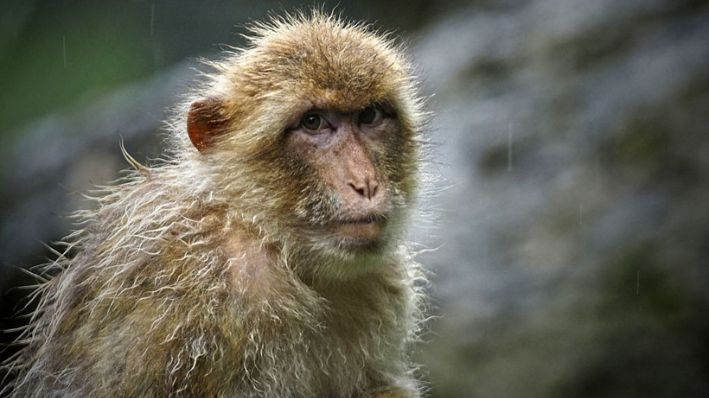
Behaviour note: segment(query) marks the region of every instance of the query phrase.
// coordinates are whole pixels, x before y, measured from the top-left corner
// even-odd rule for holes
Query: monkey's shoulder
[[[292,271],[287,269],[280,261],[273,249],[257,240],[237,232],[232,234],[222,242],[220,249],[224,256],[223,263],[225,268],[224,279],[225,285],[229,289],[236,304],[254,305],[263,302],[273,302],[295,288],[292,282],[293,276]]]

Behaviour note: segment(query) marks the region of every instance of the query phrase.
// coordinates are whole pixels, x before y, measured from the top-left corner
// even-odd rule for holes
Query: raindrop
[[[65,69],[67,66],[67,60],[66,41],[66,35],[62,35],[62,43],[63,61],[63,65]]]
[[[155,3],[151,3],[150,14],[150,35],[152,36],[154,35],[154,31]]]
[[[507,153],[508,157],[508,171],[512,171],[512,160],[513,156],[512,149],[512,124],[511,121],[508,125],[507,137],[508,141],[508,149]]]

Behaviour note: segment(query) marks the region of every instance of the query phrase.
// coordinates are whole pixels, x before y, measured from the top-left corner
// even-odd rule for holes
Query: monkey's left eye
[[[301,127],[307,130],[313,131],[317,131],[325,128],[327,124],[323,116],[315,113],[311,113],[304,115],[300,122]]]
[[[359,114],[358,119],[359,124],[370,124],[368,125],[377,124],[383,118],[384,114],[380,106],[376,105],[370,105],[362,110]]]

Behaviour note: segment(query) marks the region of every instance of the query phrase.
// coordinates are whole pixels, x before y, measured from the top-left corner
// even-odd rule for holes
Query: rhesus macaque
[[[336,17],[316,12],[309,15],[290,16],[254,26],[247,46],[212,64],[214,71],[170,123],[170,150],[165,159],[148,168],[125,155],[135,169],[118,185],[104,188],[95,211],[79,211],[80,229],[66,237],[67,251],[48,266],[61,271],[41,288],[41,302],[23,339],[26,346],[11,364],[16,374],[11,393],[16,397],[417,397],[421,392],[407,351],[419,328],[423,277],[404,242],[403,229],[417,186],[423,112],[410,66],[398,47],[365,25],[347,23]]]

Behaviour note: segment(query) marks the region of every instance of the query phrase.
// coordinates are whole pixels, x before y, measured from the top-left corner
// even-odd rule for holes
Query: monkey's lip
[[[331,228],[336,234],[358,242],[370,242],[378,239],[381,235],[386,221],[384,217],[377,215],[371,215],[366,217],[343,219],[337,220],[331,223]]]

